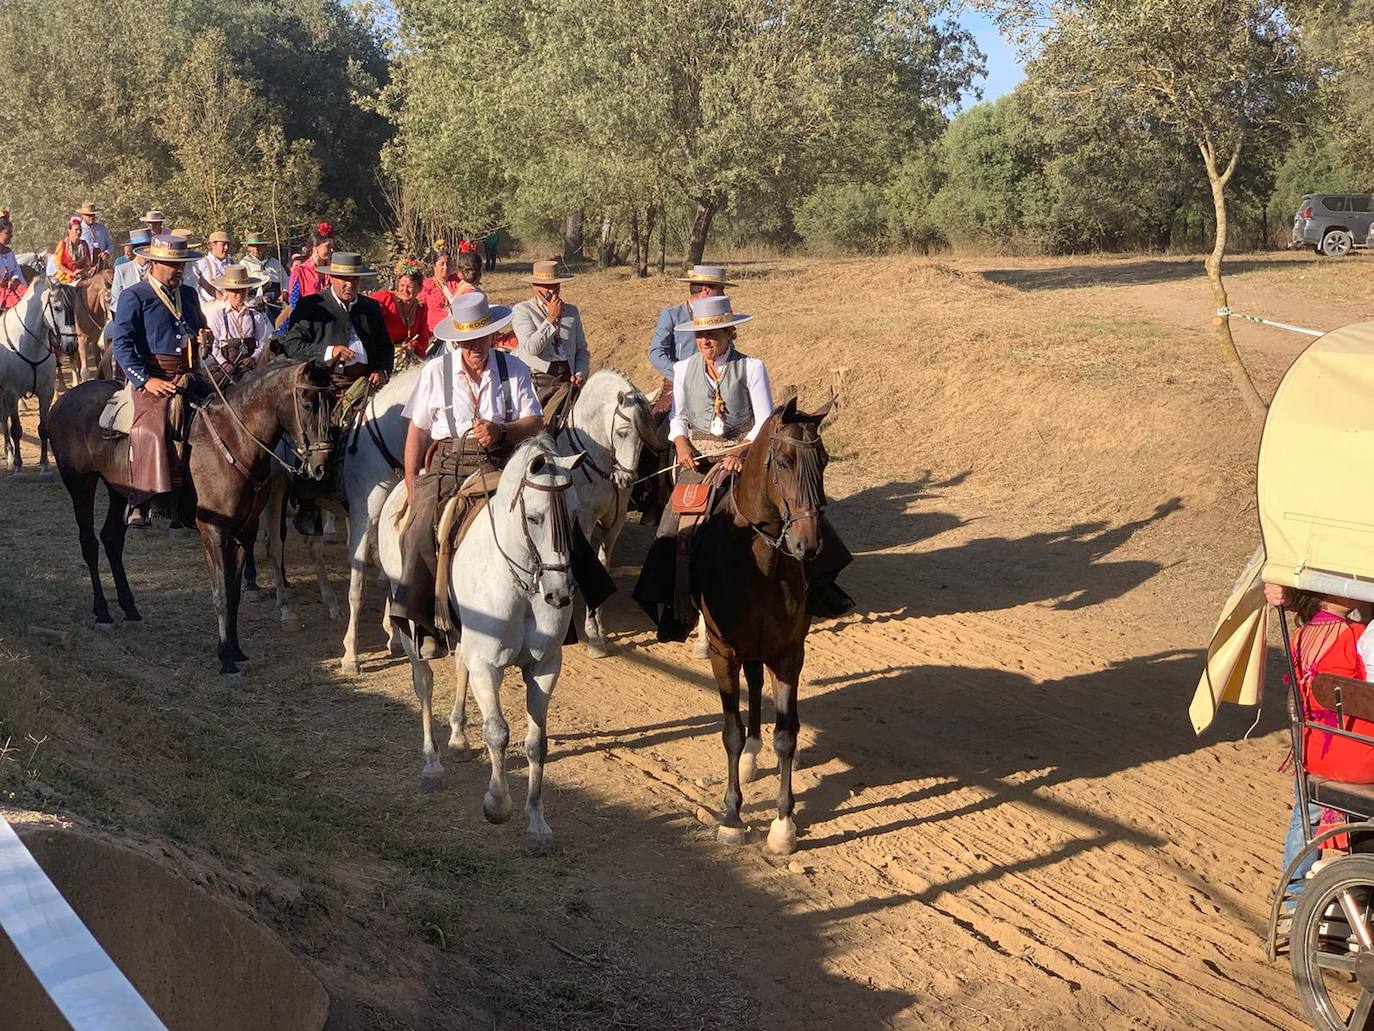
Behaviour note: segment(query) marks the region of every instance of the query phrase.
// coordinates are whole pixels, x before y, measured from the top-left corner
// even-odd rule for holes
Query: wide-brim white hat
[[[675,325],[675,331],[701,333],[739,325],[752,320],[753,315],[734,312],[728,295],[721,295],[690,302],[693,318],[689,321]]]
[[[433,338],[449,343],[459,343],[492,335],[509,326],[513,319],[513,309],[502,305],[491,306],[484,292],[473,290],[461,294],[454,298],[450,305],[449,315],[434,327]]]

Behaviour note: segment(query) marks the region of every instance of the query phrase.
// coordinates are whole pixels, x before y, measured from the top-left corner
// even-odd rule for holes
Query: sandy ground
[[[236,692],[217,684],[204,573],[194,536],[153,531],[131,542],[129,561],[146,623],[99,634],[83,625],[90,598],[61,484],[0,475],[0,742],[0,800],[70,816],[160,847],[170,864],[281,934],[335,995],[337,1028],[487,1027],[1254,1028],[1302,1026],[1286,964],[1266,964],[1260,937],[1290,799],[1280,704],[1272,703],[1247,741],[1252,712],[1228,712],[1199,740],[1185,713],[1216,610],[1257,539],[1250,480],[1256,438],[1215,355],[1210,296],[1194,262],[1171,259],[1024,261],[892,258],[814,268],[794,260],[742,266],[737,306],[760,315],[740,339],[810,403],[837,385],[843,405],[831,428],[833,517],[858,557],[845,581],[862,613],[812,630],[803,684],[798,854],[778,861],[756,843],[729,851],[695,813],[719,808],[724,755],[710,670],[679,646],[658,645],[627,595],[649,532],[632,527],[617,558],[620,593],[608,610],[615,654],[599,663],[572,647],[553,703],[546,810],[559,844],[551,856],[526,855],[521,821],[490,828],[480,818],[485,761],[449,762],[442,792],[418,793],[420,729],[406,666],[385,655],[372,585],[361,676],[338,674],[339,637],[307,585],[300,541],[291,555],[303,625],[281,628],[266,602],[248,608],[242,634],[255,666]],[[1365,317],[1365,261],[1280,257],[1236,261],[1232,307],[1323,329]],[[583,311],[594,352],[651,384],[641,348],[658,307],[676,299],[677,286],[593,272],[566,290]],[[1269,329],[1238,327],[1238,339],[1267,391],[1304,341]],[[747,789],[748,817],[765,830],[777,781],[765,733],[764,777]],[[54,652],[22,635],[35,617],[78,633],[73,653]],[[506,705],[518,743],[524,719],[508,679]],[[498,298],[520,296],[509,272],[491,283]],[[523,760],[512,750],[513,790],[523,796]],[[442,668],[438,709],[447,709],[451,671]],[[341,550],[328,549],[342,597]]]

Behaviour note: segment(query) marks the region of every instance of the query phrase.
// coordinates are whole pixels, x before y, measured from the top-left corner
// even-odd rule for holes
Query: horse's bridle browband
[[[738,477],[732,477],[729,490],[731,503],[736,513],[771,549],[780,551],[801,562],[802,556],[795,555],[786,541],[787,534],[795,522],[807,518],[820,518],[826,507],[823,493],[817,494],[821,499],[815,508],[793,513],[781,488],[774,459],[774,449],[778,441],[783,439],[794,448],[808,448],[813,449],[823,447],[819,436],[812,440],[781,438],[775,430],[770,440],[764,463],[776,492],[782,520],[781,528],[776,535],[770,534],[764,526],[751,520],[741,512],[735,496],[735,483]]]

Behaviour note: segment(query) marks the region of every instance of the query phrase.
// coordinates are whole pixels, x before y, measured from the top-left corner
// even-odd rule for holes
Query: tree
[[[1033,24],[1039,25],[1041,83],[1054,91],[1082,97],[1114,97],[1168,126],[1195,146],[1208,175],[1216,235],[1205,268],[1219,313],[1229,306],[1222,273],[1228,230],[1227,192],[1245,155],[1257,149],[1274,150],[1315,90],[1315,78],[1299,46],[1296,29],[1273,0],[1043,0],[994,1],[1005,23],[1024,38]],[[1228,317],[1216,318],[1218,346],[1247,409],[1261,422],[1267,409],[1235,347]]]
[[[978,65],[970,36],[947,20],[936,19],[944,0],[857,0],[823,3],[783,0],[547,0],[531,8],[447,4],[444,0],[397,0],[403,33],[409,42],[388,94],[400,131],[390,159],[439,198],[455,199],[465,220],[501,206],[511,217],[549,223],[577,207],[627,228],[644,271],[650,234],[684,200],[692,206],[686,258],[700,261],[715,217],[732,203],[769,194],[803,195],[824,175],[867,156],[881,126],[884,154],[939,127],[942,107],[955,101]]]

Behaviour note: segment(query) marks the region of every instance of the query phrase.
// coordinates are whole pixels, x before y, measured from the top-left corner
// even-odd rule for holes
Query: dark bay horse
[[[747,831],[741,820],[741,755],[745,755],[745,780],[753,779],[760,741],[761,697],[765,666],[772,676],[776,718],[773,739],[780,779],[776,816],[768,836],[768,848],[779,855],[793,852],[796,841],[792,774],[799,724],[797,696],[810,620],[805,562],[820,553],[821,517],[826,504],[822,474],[828,459],[818,430],[832,403],[811,415],[797,411],[795,398],[772,412],[749,451],[729,497],[700,527],[692,560],[693,592],[705,621],[711,662],[724,712],[723,738],[727,756],[727,784],[718,838],[733,845],[744,841]],[[747,739],[740,717],[739,678],[742,669],[748,686],[749,720]]]
[[[237,624],[244,560],[257,534],[259,517],[268,498],[273,446],[284,435],[290,438],[305,475],[323,479],[329,456],[329,402],[330,370],[313,363],[277,363],[253,371],[199,408],[191,425],[187,482],[176,501],[182,523],[196,522],[209,571],[211,593],[218,621],[220,673],[232,678],[247,659],[239,646]],[[100,579],[93,502],[100,482],[106,485],[109,506],[100,534],[126,621],[141,620],[124,569],[126,494],[130,480],[129,438],[107,439],[97,422],[101,409],[121,385],[105,380],[91,380],[69,389],[50,410],[49,431],[61,477],[70,494],[78,527],[82,554],[90,574],[96,624],[105,626],[112,622]]]

